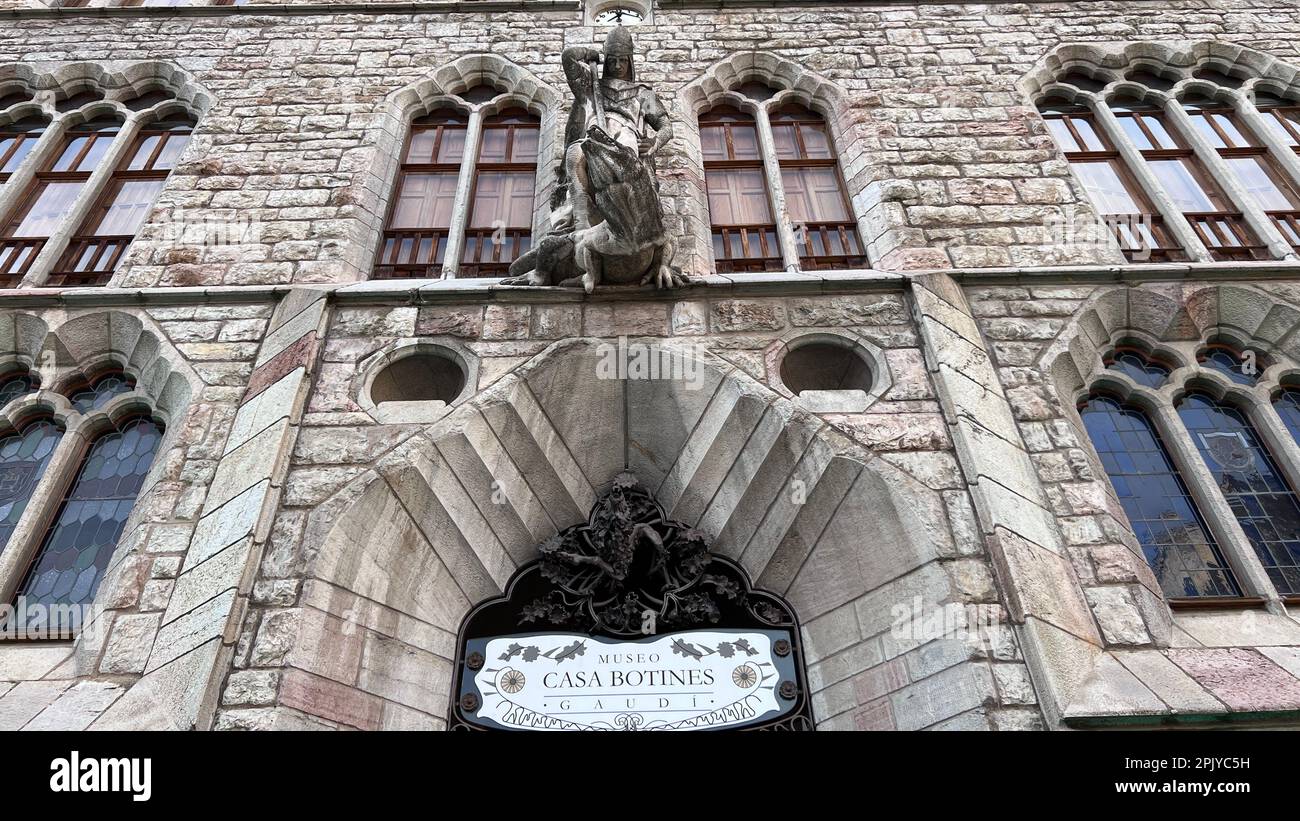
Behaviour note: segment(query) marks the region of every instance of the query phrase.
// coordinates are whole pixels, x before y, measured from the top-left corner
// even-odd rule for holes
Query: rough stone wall
[[[926,554],[908,565],[906,545],[870,539],[872,525],[859,523],[816,588],[762,559],[741,559],[758,581],[790,595],[803,620],[816,719],[829,728],[1040,727],[1033,691],[1005,616],[989,629],[987,641],[968,645],[940,636],[914,638],[895,634],[896,607],[924,599],[928,614],[946,605],[983,604],[1000,613],[999,600],[902,292],[855,296],[613,302],[335,307],[323,347],[319,378],[310,398],[277,515],[217,720],[218,728],[335,726],[367,728],[441,727],[445,718],[454,636],[464,607],[499,590],[511,567],[532,557],[536,541],[585,516],[581,489],[561,512],[536,523],[498,513],[487,500],[502,489],[509,496],[554,480],[558,462],[576,458],[577,486],[599,488],[621,468],[619,431],[591,421],[575,432],[569,416],[599,413],[582,409],[593,363],[577,358],[560,368],[574,380],[567,405],[542,407],[546,420],[521,422],[534,432],[515,444],[506,412],[493,403],[451,443],[432,425],[377,424],[356,402],[367,360],[405,337],[458,342],[480,359],[478,388],[490,394],[529,372],[524,363],[561,339],[626,335],[634,342],[676,344],[769,385],[765,358],[792,335],[824,330],[855,336],[879,348],[889,387],[865,413],[824,416],[827,431],[891,479],[849,506],[865,517],[889,518],[883,494],[892,486],[902,504],[925,511],[908,526]],[[692,434],[684,451],[707,450],[707,457],[681,479],[686,495],[673,506],[672,490],[660,490],[668,509],[720,537],[717,549],[740,557],[744,542],[734,542],[751,511],[753,489],[786,481],[771,467],[786,435],[772,407],[790,406],[775,390],[761,389],[739,401],[711,435]],[[334,546],[340,526],[351,551],[365,554],[393,543],[423,545],[446,568],[437,572],[363,559],[341,579]],[[646,479],[671,467],[679,452],[656,452],[656,431],[647,429],[640,451],[659,454],[636,469]],[[514,559],[450,555],[444,544],[474,535],[472,552],[496,542]],[[395,575],[420,575],[437,594],[432,600],[395,589]],[[414,496],[409,469],[432,460],[433,467],[420,469],[438,501],[434,507]],[[528,450],[557,437],[566,456],[535,463]],[[488,567],[477,583],[467,566]],[[622,392],[615,379],[596,390]],[[697,490],[710,505],[687,501]]]
[[[841,136],[842,165],[874,266],[893,269],[1118,262],[1115,251],[1050,243],[1044,221],[1068,214],[1080,201],[1064,162],[1016,84],[1050,48],[1067,41],[1230,40],[1295,61],[1299,27],[1289,6],[1268,3],[1166,4],[1158,16],[1144,3],[1031,4],[1007,5],[704,10],[660,9],[653,25],[638,26],[639,74],[668,100],[723,59],[754,51],[786,60],[827,79],[845,92],[844,110],[829,113]],[[391,185],[391,141],[384,140],[385,97],[463,55],[486,52],[503,56],[560,90],[559,54],[565,46],[594,43],[600,36],[570,11],[291,16],[214,12],[209,15],[62,16],[29,18],[0,32],[0,63],[20,63],[34,71],[70,61],[173,61],[216,97],[183,166],[173,174],[158,209],[184,208],[188,219],[228,219],[236,212],[261,226],[259,239],[236,246],[179,249],[148,240],[164,231],[158,221],[144,229],[117,281],[122,286],[347,282],[367,278],[369,261],[352,246],[372,241],[368,214],[381,213]],[[702,221],[697,139],[689,112],[681,112],[679,136],[660,165],[671,230],[695,237]],[[685,242],[679,263],[697,274],[708,268],[708,250]]]

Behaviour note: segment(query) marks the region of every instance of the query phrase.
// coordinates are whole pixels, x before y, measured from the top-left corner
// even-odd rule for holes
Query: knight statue
[[[510,266],[507,285],[580,285],[589,293],[599,284],[654,284],[662,289],[684,286],[688,279],[671,265],[675,245],[665,230],[653,156],[672,139],[672,123],[660,99],[648,85],[635,82],[632,35],[620,24],[609,33],[601,52],[587,47],[570,47],[562,53],[562,65],[575,100],[565,129],[565,151],[556,191],[551,200],[551,230]]]

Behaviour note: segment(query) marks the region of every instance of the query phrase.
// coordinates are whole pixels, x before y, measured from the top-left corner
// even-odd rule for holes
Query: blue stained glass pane
[[[25,508],[37,483],[43,474],[62,432],[51,420],[41,420],[28,425],[20,432],[0,439],[0,552],[2,552]]]
[[[1295,441],[1300,445],[1300,389],[1293,387],[1286,387],[1274,401],[1274,407]]]
[[[1212,347],[1205,352],[1199,361],[1203,368],[1221,373],[1237,384],[1252,385],[1257,381],[1259,368],[1258,362],[1254,364],[1255,373],[1246,373],[1247,362],[1254,362],[1253,358],[1243,357],[1240,353],[1225,347]]]
[[[1081,408],[1081,416],[1096,450],[1101,455],[1118,498],[1162,590],[1171,598],[1241,595],[1232,572],[1223,557],[1151,423],[1140,410],[1125,406],[1108,397],[1094,397]],[[1132,457],[1131,469],[1119,469],[1119,460],[1106,457],[1125,455]]]
[[[71,394],[69,400],[73,408],[79,412],[84,413],[105,406],[113,397],[129,392],[134,389],[134,381],[123,374],[114,373],[98,378],[90,387]]]
[[[1117,352],[1105,362],[1107,368],[1126,374],[1138,384],[1154,388],[1158,387],[1164,383],[1170,373],[1170,369],[1166,366],[1148,358],[1139,352],[1132,350],[1123,350]]]
[[[93,443],[27,576],[19,590],[29,604],[62,605],[88,605],[92,600],[154,457],[162,433],[157,425],[146,418],[128,421],[121,429],[103,434]],[[96,479],[90,468],[101,465],[108,469],[109,479]],[[120,446],[127,436],[139,441],[132,454]],[[117,468],[122,460],[129,461],[132,470],[127,475],[117,476]]]
[[[36,390],[36,384],[33,378],[25,374],[13,376],[0,380],[0,408],[12,400]]]
[[[1269,577],[1282,595],[1300,595],[1300,554],[1295,545],[1300,539],[1300,501],[1284,480],[1275,462],[1242,411],[1203,394],[1189,394],[1179,406],[1178,412],[1229,505],[1252,544]]]

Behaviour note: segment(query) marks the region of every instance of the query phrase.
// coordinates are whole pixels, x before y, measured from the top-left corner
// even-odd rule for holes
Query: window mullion
[[[1290,243],[1286,241],[1260,206],[1241,184],[1220,154],[1218,148],[1208,144],[1188,114],[1177,100],[1169,100],[1164,107],[1173,128],[1183,136],[1196,158],[1233,205],[1240,210],[1245,221],[1251,230],[1267,247],[1273,258],[1284,258],[1294,255]]]
[[[1276,601],[1277,594],[1241,525],[1219,488],[1211,472],[1174,407],[1166,401],[1159,401],[1149,413],[1159,435],[1163,440],[1176,469],[1182,477],[1187,488],[1227,561],[1230,565],[1245,596],[1262,596]],[[1168,389],[1161,392],[1162,399],[1168,399]]]
[[[788,271],[797,271],[800,267],[800,259],[792,225],[787,211],[783,184],[773,136],[766,106],[756,106],[755,121],[764,174],[767,181],[771,208],[776,226],[776,231],[784,268]]]
[[[45,471],[34,488],[30,499],[14,529],[7,544],[0,553],[0,603],[11,603],[36,553],[40,548],[52,519],[60,509],[63,497],[78,472],[87,443],[78,425],[73,425],[63,432]]]
[[[483,115],[478,108],[470,113],[451,217],[449,222],[448,239],[441,276],[445,279],[455,278],[464,252],[466,226],[469,220],[469,205],[475,183],[476,169],[482,136]]]
[[[128,151],[133,148],[136,137],[140,130],[140,117],[136,115],[126,120],[113,137],[108,150],[90,176],[58,228],[54,231],[23,279],[22,287],[40,287],[48,277],[51,270],[64,253],[75,231],[79,229],[100,201],[116,170]]]
[[[1144,156],[1121,126],[1116,115],[1102,102],[1093,107],[1098,126],[1103,130],[1148,199],[1162,218],[1167,230],[1172,233],[1183,250],[1194,262],[1212,262],[1212,257],[1184,217],[1182,211],[1159,183]]]

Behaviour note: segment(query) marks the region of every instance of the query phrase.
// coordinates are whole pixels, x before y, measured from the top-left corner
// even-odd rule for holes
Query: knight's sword
[[[590,62],[591,67],[592,87],[591,91],[594,110],[594,124],[602,130],[606,130],[606,124],[604,108],[599,86],[599,71],[600,63],[599,59],[592,59]]]

